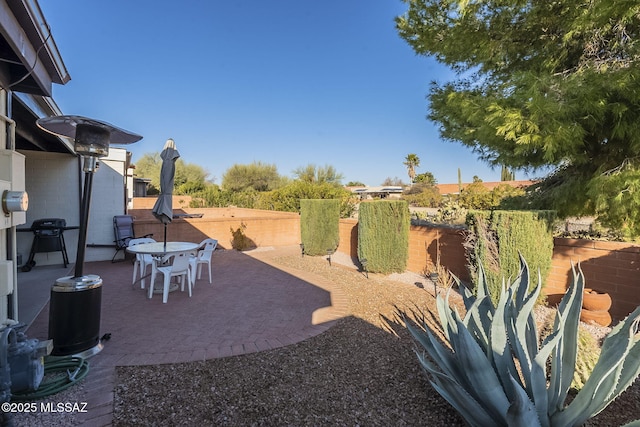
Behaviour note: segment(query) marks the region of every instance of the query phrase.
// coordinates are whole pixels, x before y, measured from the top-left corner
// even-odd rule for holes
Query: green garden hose
[[[46,357],[44,363],[44,378],[37,390],[28,392],[22,392],[12,393],[11,400],[17,402],[35,400],[58,393],[68,388],[84,378],[88,374],[89,368],[89,363],[83,358],[75,356],[67,357]]]

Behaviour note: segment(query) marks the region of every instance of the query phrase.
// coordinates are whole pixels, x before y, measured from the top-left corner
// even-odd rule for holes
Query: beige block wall
[[[183,218],[175,219],[167,225],[167,241],[186,241],[199,242],[207,238],[216,238],[219,242],[219,246],[226,249],[232,249],[232,231],[237,230],[242,224],[246,225],[244,232],[245,236],[258,247],[296,245],[300,243],[300,223],[298,214],[294,213],[224,208],[192,208],[180,210],[182,214],[202,214],[202,218]],[[155,240],[162,241],[164,237],[164,227],[151,213],[150,209],[133,209],[128,212],[135,218],[134,223],[136,237],[152,233]]]
[[[571,263],[579,264],[585,276],[586,287],[601,291],[611,293],[613,302],[610,312],[613,317],[620,318],[624,317],[640,305],[640,246],[621,242],[605,242],[575,239],[558,238],[554,240],[554,253],[551,272],[548,278],[545,293],[549,295],[564,293],[572,279]]]
[[[622,319],[640,305],[640,246],[617,242],[601,242],[585,240],[555,238],[552,261],[552,268],[543,291],[546,295],[564,294],[572,278],[571,262],[579,262],[584,274],[587,287],[609,293],[612,297],[613,303],[610,312],[615,319]],[[440,252],[440,263],[464,281],[469,281],[469,275],[466,265],[463,230],[454,228],[423,226],[410,226],[408,270],[420,274],[425,271],[431,271],[437,260],[437,247]],[[350,255],[357,261],[357,220],[340,220],[340,242],[339,251]]]
[[[556,238],[554,242],[554,251],[551,271],[544,292],[549,295],[564,293],[571,278],[571,261],[580,262],[585,275],[587,287],[608,292],[612,295],[613,303],[611,313],[617,320],[627,315],[640,304],[640,246],[616,242],[601,242]],[[245,233],[258,246],[275,246],[296,245],[300,243],[300,216],[294,213],[229,208],[183,209],[183,213],[204,213],[202,218],[174,220],[167,228],[168,240],[185,240],[198,242],[208,237],[217,238],[221,247],[231,248],[231,230],[236,229],[243,223],[247,225]],[[436,262],[439,248],[441,265],[447,268],[464,281],[469,281],[464,248],[464,231],[457,228],[425,226],[410,226],[408,270],[419,274],[432,269]],[[357,263],[357,219],[342,219],[339,224],[340,242],[337,250],[348,255]],[[162,225],[151,214],[149,209],[130,211],[136,217],[135,226],[137,235],[153,233],[156,240],[161,240],[163,235]]]

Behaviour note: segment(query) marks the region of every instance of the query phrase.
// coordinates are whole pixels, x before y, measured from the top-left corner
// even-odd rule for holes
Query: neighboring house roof
[[[360,194],[398,194],[403,192],[403,187],[399,186],[382,186],[368,187],[345,187],[353,193]]]
[[[486,182],[481,183],[486,189],[490,191],[497,187],[497,186],[505,184],[514,187],[518,188],[522,188],[527,187],[534,184],[536,181],[526,180],[520,180],[516,181],[508,181]],[[457,184],[438,184],[436,185],[441,195],[452,194],[458,194],[460,190],[460,185],[456,183]],[[462,189],[463,189],[472,183],[461,183]]]

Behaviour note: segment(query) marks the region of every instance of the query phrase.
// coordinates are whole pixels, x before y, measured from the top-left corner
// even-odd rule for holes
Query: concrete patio
[[[311,273],[274,267],[271,261],[277,256],[299,255],[298,245],[241,252],[220,249],[212,257],[213,284],[209,284],[206,270],[197,282],[190,299],[186,291],[171,292],[167,304],[163,304],[161,294],[148,299],[145,291],[131,284],[133,264],[129,261],[114,263],[108,261],[85,264],[85,273],[99,275],[103,281],[101,323],[100,335],[111,334],[102,351],[90,359],[90,372],[84,380],[88,410],[81,419],[85,425],[110,425],[112,416],[116,366],[157,364],[198,361],[244,354],[276,348],[298,342],[326,331],[338,319],[347,315],[346,300],[329,282]],[[27,332],[29,338],[48,339],[48,294],[56,278],[72,274],[70,269],[42,267],[33,271],[33,280],[26,276],[32,272],[19,274],[21,320],[30,324]],[[37,312],[37,305],[44,305],[41,311],[30,322],[29,313]],[[28,305],[25,301],[29,298],[34,299]]]

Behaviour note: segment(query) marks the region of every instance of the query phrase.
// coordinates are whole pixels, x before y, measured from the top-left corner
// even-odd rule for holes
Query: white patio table
[[[199,246],[199,243],[185,242],[175,242],[171,241],[166,243],[162,242],[145,243],[132,246],[127,248],[126,251],[134,254],[148,254],[161,260],[170,255],[186,252],[192,252],[197,250]],[[154,293],[162,293],[162,288],[154,288]],[[177,285],[171,287],[169,291],[173,291],[177,289]],[[149,276],[148,274],[145,278]]]

